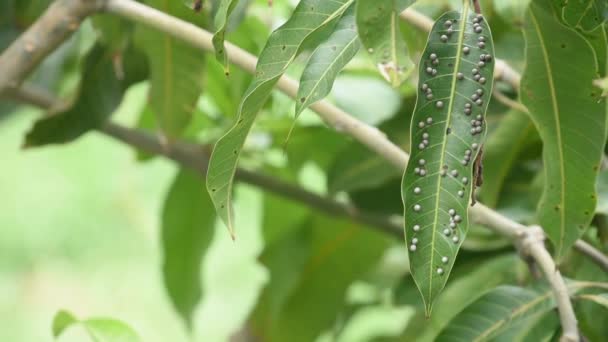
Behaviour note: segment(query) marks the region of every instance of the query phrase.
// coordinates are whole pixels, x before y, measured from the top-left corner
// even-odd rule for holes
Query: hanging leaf
[[[215,30],[212,40],[215,50],[215,54],[216,58],[224,67],[225,74],[228,75],[229,71],[228,56],[224,45],[226,29],[228,21],[228,18],[238,3],[238,0],[220,0],[217,10],[214,17],[214,24]]]
[[[184,42],[172,37],[168,34],[162,33],[143,25],[137,25],[136,42],[145,53],[150,64],[151,71],[149,99],[151,108],[155,114],[158,126],[164,136],[170,141],[181,135],[191,121],[195,107],[203,87],[204,55],[197,49]],[[200,22],[202,16],[198,16],[191,10],[177,1],[153,0],[145,0],[146,3],[167,13],[193,23]]]
[[[321,42],[315,40],[315,33],[333,23],[349,7],[353,0],[338,0],[334,1],[314,0],[304,0],[299,3],[291,17],[285,24],[272,33],[259,57],[254,80],[241,101],[237,123],[217,142],[211,157],[207,178],[207,188],[218,213],[234,238],[234,226],[232,220],[232,212],[231,195],[234,175],[238,161],[240,151],[259,111],[276,83],[297,55],[304,44],[311,45],[317,45]]]
[[[593,51],[588,43],[577,33],[560,24],[550,6],[542,1],[533,1],[527,14],[524,32],[526,40],[526,70],[522,78],[521,93],[522,102],[527,106],[543,141],[543,157],[545,173],[545,186],[537,212],[540,223],[555,246],[555,256],[559,261],[586,229],[591,221],[596,203],[595,183],[606,137],[606,110],[604,102],[599,101],[599,92],[593,88],[592,81],[596,75],[597,65]]]
[[[473,167],[485,134],[486,126],[484,117],[492,91],[494,56],[491,34],[484,18],[472,12],[469,2],[465,1],[462,11],[446,13],[438,19],[432,29],[420,61],[418,98],[411,126],[411,156],[402,181],[402,197],[404,201],[406,239],[409,251],[410,266],[414,280],[422,295],[427,315],[431,313],[432,304],[445,285],[457,254],[468,229],[468,206],[474,181]]]
[[[130,327],[121,321],[107,318],[89,318],[84,320],[80,320],[67,311],[61,310],[55,316],[53,320],[52,327],[53,337],[58,338],[66,330],[72,326],[77,325],[82,325],[93,342],[138,342],[140,339],[135,331]]]
[[[357,0],[356,16],[357,26],[360,38],[364,46],[372,57],[382,75],[395,87],[400,85],[409,75],[413,70],[414,65],[409,57],[406,44],[400,32],[399,23],[399,13],[412,4],[415,0]]]
[[[202,259],[212,240],[214,232],[215,212],[208,195],[204,189],[202,176],[190,170],[181,170],[175,179],[170,189],[164,204],[162,219],[163,276],[165,287],[174,306],[189,328],[191,325],[192,314],[202,296],[201,283],[201,265]]]
[[[354,6],[350,6],[347,11],[343,14],[336,27],[327,40],[318,46],[312,54],[303,72],[300,80],[300,84],[296,98],[296,104],[295,117],[297,118],[304,109],[328,95],[338,74],[355,55],[359,49],[360,44],[355,25]]]
[[[102,126],[121,103],[124,94],[129,86],[143,79],[147,73],[145,59],[130,46],[124,54],[130,56],[124,60],[123,75],[116,75],[113,59],[113,52],[104,46],[97,44],[89,52],[84,63],[82,81],[81,79],[79,94],[76,101],[68,110],[38,119],[25,138],[24,147],[35,147],[50,144],[58,144],[71,142],[86,133]]]
[[[486,341],[512,329],[521,330],[521,325],[538,319],[556,307],[553,292],[549,287],[544,285],[536,288],[524,288],[512,286],[500,286],[488,292],[471,304],[456,316],[441,332],[436,341],[446,342],[451,341]],[[570,294],[574,294],[586,288],[594,287],[594,283],[576,282],[568,284]]]

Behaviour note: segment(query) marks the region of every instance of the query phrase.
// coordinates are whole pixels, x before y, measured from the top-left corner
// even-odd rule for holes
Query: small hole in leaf
[[[233,154],[236,155],[237,155],[238,151],[237,150],[233,150]]]
[[[284,51],[286,50],[286,46],[284,44],[282,47],[283,52]]]
[[[561,46],[561,48],[566,48],[566,44],[562,43]]]
[[[306,97],[302,97],[301,99],[300,97],[300,102],[303,103],[306,101]]]
[[[451,129],[449,126],[446,130],[446,135],[449,135],[451,133]]]
[[[214,188],[213,187],[212,192],[216,192],[216,189]]]

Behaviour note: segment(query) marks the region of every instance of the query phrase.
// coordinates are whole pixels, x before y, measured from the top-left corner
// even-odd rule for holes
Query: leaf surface
[[[409,75],[413,69],[414,65],[409,57],[406,44],[401,34],[399,26],[399,13],[413,3],[413,0],[357,0],[356,17],[357,27],[361,41],[373,60],[382,75],[395,87],[400,85]]]
[[[319,44],[314,33],[326,27],[340,17],[354,0],[345,0],[328,1],[320,0],[304,0],[299,2],[290,19],[282,26],[272,33],[259,57],[254,79],[241,101],[237,123],[217,142],[211,157],[207,178],[207,188],[218,213],[234,238],[234,226],[232,220],[232,210],[231,197],[234,175],[242,147],[259,111],[268,97],[274,86],[297,55],[304,44]]]
[[[212,39],[215,50],[215,54],[216,58],[224,67],[225,74],[228,76],[229,72],[228,56],[224,45],[226,30],[228,22],[228,18],[238,3],[238,0],[220,0],[214,19],[215,32]]]
[[[606,108],[604,102],[599,101],[599,93],[594,89],[591,81],[596,75],[598,68],[593,50],[586,40],[576,32],[560,24],[550,6],[539,1],[533,1],[530,6],[526,18],[524,33],[526,41],[526,70],[522,78],[521,93],[522,102],[527,106],[543,142],[543,158],[545,173],[545,186],[537,211],[539,221],[555,247],[555,256],[559,260],[582,234],[591,222],[596,203],[595,181],[597,177],[606,133]]]
[[[191,326],[192,314],[202,296],[201,283],[201,265],[202,259],[212,241],[214,233],[215,212],[209,196],[205,190],[202,176],[190,170],[182,170],[177,175],[166,197],[162,217],[163,278],[164,284],[172,303],[187,325]]]
[[[412,274],[425,304],[426,314],[430,315],[432,305],[446,283],[458,251],[466,235],[468,227],[468,210],[473,180],[473,165],[486,132],[485,114],[492,89],[494,55],[491,34],[484,18],[478,19],[466,1],[461,11],[448,12],[437,20],[431,32],[420,62],[418,96],[411,127],[411,156],[402,181],[402,194],[405,210],[405,230]]]
[[[197,49],[169,35],[139,24],[136,33],[136,42],[146,54],[150,65],[150,88],[149,99],[151,108],[155,114],[158,127],[163,135],[170,141],[180,136],[191,121],[196,104],[203,87],[204,55]],[[169,14],[193,23],[200,22],[202,16],[197,16],[193,11],[177,1],[157,0],[145,0],[148,4]]]

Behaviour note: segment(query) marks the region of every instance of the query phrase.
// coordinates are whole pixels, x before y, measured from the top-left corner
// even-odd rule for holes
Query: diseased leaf
[[[412,275],[422,295],[427,315],[431,312],[432,305],[446,283],[458,251],[466,235],[468,227],[468,208],[473,182],[473,165],[485,135],[486,125],[484,117],[492,90],[494,55],[491,33],[484,19],[473,12],[467,0],[460,12],[450,12],[441,16],[434,25],[420,63],[418,97],[411,126],[411,156],[402,181],[402,194],[405,210],[405,228]]]
[[[540,1],[533,1],[527,14],[524,32],[526,40],[526,70],[522,78],[521,93],[522,102],[527,106],[543,141],[543,157],[545,173],[545,185],[537,213],[540,223],[554,245],[556,257],[559,261],[586,229],[591,221],[596,203],[595,181],[597,177],[606,134],[606,104],[599,101],[598,92],[593,90],[592,81],[596,75],[597,65],[593,51],[588,43],[577,33],[560,24],[549,5]]]
[[[121,103],[124,93],[129,86],[143,79],[146,73],[146,64],[141,55],[131,48],[124,53],[129,56],[124,61],[124,74],[121,79],[115,72],[113,61],[113,52],[98,44],[89,52],[84,63],[82,79],[80,83],[80,90],[76,102],[66,111],[47,116],[36,121],[33,127],[27,134],[25,138],[24,147],[34,147],[49,144],[57,144],[71,142],[89,131],[101,126]]]
[[[166,34],[142,25],[137,25],[136,34],[136,42],[145,53],[150,64],[150,88],[149,99],[151,108],[155,114],[158,126],[164,136],[170,141],[180,136],[191,121],[193,112],[203,87],[204,55],[198,50],[188,44]],[[201,21],[202,16],[198,16],[178,1],[154,0],[145,0],[146,3],[167,13],[190,22],[196,23]]]
[[[381,73],[394,87],[399,86],[410,74],[413,71],[414,65],[409,57],[406,44],[400,32],[399,23],[399,13],[413,3],[413,0],[357,0],[356,16],[357,26],[360,38],[364,46],[373,59]]]
[[[511,111],[502,119],[497,129],[492,132],[484,146],[483,167],[484,165],[484,183],[479,194],[481,199],[485,205],[494,208],[497,206],[505,181],[510,171],[518,160],[520,153],[528,146],[530,142],[537,134],[534,125],[528,116],[524,113],[516,111]]]
[[[601,305],[608,309],[608,293],[602,293],[600,294],[585,294],[578,297],[578,298],[588,300],[600,305]]]
[[[312,104],[324,98],[329,93],[338,74],[356,54],[360,47],[360,44],[356,29],[354,13],[355,7],[351,5],[342,16],[338,22],[334,30],[325,42],[319,45],[312,54],[304,70],[300,79],[300,84],[296,98],[296,102],[295,117],[297,118],[301,113],[305,109]]]
[[[73,326],[78,324],[83,326],[91,340],[95,342],[137,342],[141,340],[134,330],[123,322],[114,319],[104,318],[89,318],[84,320],[80,320],[65,310],[61,310],[54,317],[52,325],[52,331],[55,338],[59,337],[64,331]]]
[[[524,288],[513,286],[500,286],[488,292],[474,302],[457,315],[446,328],[442,330],[436,341],[486,341],[512,329],[521,329],[521,325],[536,320],[556,307],[553,292],[548,286],[543,285],[535,288]],[[593,287],[593,283],[573,282],[568,285],[570,294],[574,294],[586,288]]]
[[[165,201],[162,218],[163,275],[165,287],[174,306],[187,325],[191,327],[192,314],[202,296],[201,283],[201,265],[202,259],[213,238],[214,233],[215,211],[208,195],[204,188],[202,175],[189,170],[181,170],[173,182]]]
[[[229,71],[228,56],[224,44],[227,24],[228,22],[228,18],[238,3],[238,0],[220,0],[217,10],[214,17],[214,23],[215,31],[212,40],[215,50],[215,54],[216,58],[224,67],[225,74],[228,75]]]
[[[298,54],[304,43],[311,44],[308,38],[340,17],[354,0],[338,0],[334,1],[314,0],[304,0],[299,2],[290,19],[282,26],[272,33],[259,57],[254,80],[241,101],[237,123],[217,142],[211,157],[207,178],[207,188],[218,213],[234,238],[234,226],[232,220],[232,212],[231,195],[234,175],[238,161],[240,151],[259,111],[278,80]]]

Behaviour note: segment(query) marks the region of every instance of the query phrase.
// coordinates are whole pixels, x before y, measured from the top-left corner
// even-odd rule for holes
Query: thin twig
[[[479,0],[473,0],[474,10],[475,8],[475,13],[480,14],[481,14],[481,8],[479,2]]]

